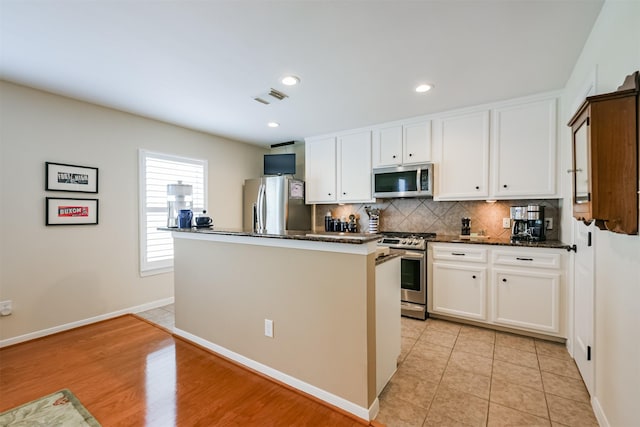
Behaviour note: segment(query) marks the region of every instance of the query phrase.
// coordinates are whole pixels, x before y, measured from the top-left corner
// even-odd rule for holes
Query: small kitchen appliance
[[[184,184],[180,180],[175,184],[167,184],[167,205],[168,213],[167,228],[176,228],[179,226],[178,221],[178,216],[181,210],[191,210],[193,202],[193,189],[192,185]]]
[[[427,263],[426,258],[427,240],[436,237],[435,233],[383,232],[383,238],[378,241],[378,247],[387,247],[393,249],[401,249],[405,252],[401,257],[401,315],[418,319],[425,320],[428,316],[426,309],[427,291],[426,287],[427,283]]]
[[[244,180],[243,227],[246,231],[269,234],[281,234],[287,231],[311,231],[311,206],[305,204],[304,181],[285,175],[281,176],[271,176],[254,179]]]
[[[512,229],[511,240],[516,241],[542,241],[546,240],[545,232],[544,207],[539,205],[530,205],[526,206],[519,206],[511,207],[510,211],[510,215],[513,222]]]
[[[374,197],[379,198],[433,197],[433,164],[426,163],[408,166],[404,166],[381,168],[373,169],[373,181]]]
[[[546,225],[544,215],[544,207],[539,205],[529,205],[527,215],[527,228],[532,241],[545,241],[546,237],[545,233]]]

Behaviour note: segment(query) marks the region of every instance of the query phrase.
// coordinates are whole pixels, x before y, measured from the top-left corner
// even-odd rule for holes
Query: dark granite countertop
[[[399,257],[403,255],[405,252],[404,250],[392,250],[388,253],[383,255],[378,255],[376,258],[375,262],[376,266],[377,266],[391,260]]]
[[[308,231],[288,231],[283,233],[277,234],[260,233],[237,229],[220,229],[213,227],[205,227],[201,228],[195,227],[183,229],[179,228],[163,228],[158,229],[167,231],[188,233],[205,234],[226,235],[264,238],[287,239],[337,243],[348,244],[363,244],[379,240],[382,236],[379,234],[355,233],[316,232]]]
[[[458,236],[452,236],[440,235],[427,240],[431,243],[454,243],[477,244],[518,247],[535,248],[569,249],[570,245],[557,240],[549,240],[538,242],[517,241],[513,241],[509,238],[488,238],[481,236],[476,238],[462,239]]]

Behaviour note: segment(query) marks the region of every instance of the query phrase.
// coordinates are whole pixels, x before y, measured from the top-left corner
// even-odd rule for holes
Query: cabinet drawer
[[[560,269],[561,265],[561,254],[555,253],[547,253],[536,251],[523,251],[521,252],[493,250],[492,255],[492,263],[496,265],[503,265],[523,267],[536,268]]]
[[[469,245],[459,244],[452,244],[450,245],[434,245],[432,248],[434,260],[442,260],[468,262],[487,262],[487,249],[470,247]]]

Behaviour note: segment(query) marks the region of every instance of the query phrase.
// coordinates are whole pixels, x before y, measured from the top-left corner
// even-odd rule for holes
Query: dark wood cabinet
[[[637,71],[625,79],[624,83],[615,92],[588,97],[568,124],[572,129],[572,152],[573,156],[572,183],[573,214],[576,219],[588,222],[595,220],[598,227],[614,232],[628,234],[637,234],[639,206],[638,196],[639,182],[639,155],[638,146],[640,115],[640,73]]]

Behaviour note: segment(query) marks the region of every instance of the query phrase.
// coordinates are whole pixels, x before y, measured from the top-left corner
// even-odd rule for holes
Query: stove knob
[[[418,241],[414,241],[413,244],[413,245],[417,245],[420,243]]]

